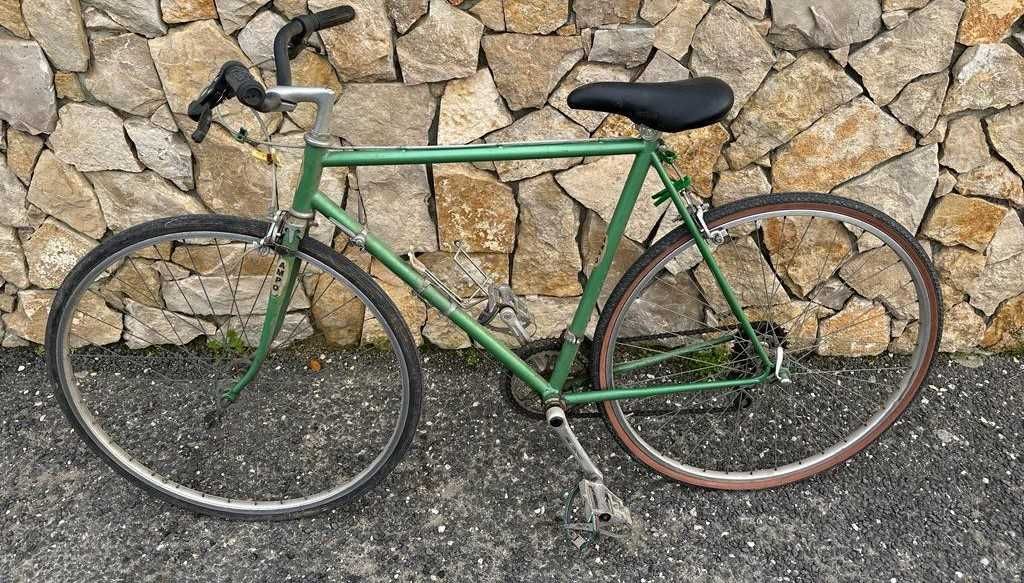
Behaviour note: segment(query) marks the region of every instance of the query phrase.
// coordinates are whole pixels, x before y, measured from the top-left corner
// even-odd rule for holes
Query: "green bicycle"
[[[335,95],[329,89],[292,87],[290,64],[312,33],[355,18],[349,7],[293,19],[275,39],[277,87],[266,89],[240,63],[228,63],[190,110],[199,142],[210,128],[213,109],[231,97],[260,112],[283,112],[308,102],[317,106],[316,121],[306,136],[300,177],[289,207],[267,221],[216,215],[191,215],[157,220],[116,233],[75,266],[56,296],[47,329],[46,353],[58,400],[81,437],[113,468],[147,491],[196,512],[238,519],[284,519],[310,515],[350,501],[382,481],[409,449],[421,411],[422,375],[418,346],[393,297],[426,302],[501,363],[575,457],[585,477],[579,485],[586,523],[599,530],[630,522],[628,508],[611,492],[570,426],[572,408],[595,403],[616,438],[636,460],[669,479],[708,488],[753,489],[780,486],[817,474],[850,458],[877,439],[910,404],[927,376],[941,337],[942,301],[933,268],[915,237],[893,219],[859,202],[818,194],[780,194],[749,198],[711,210],[694,197],[662,135],[712,125],[730,112],[734,96],[726,83],[708,78],[657,84],[598,83],[578,88],[568,99],[572,107],[622,115],[638,125],[640,138],[393,148],[335,147],[326,135]],[[521,298],[462,249],[453,254],[464,277],[457,283],[445,280],[413,256],[407,262],[368,229],[360,205],[350,199],[345,209],[319,189],[324,168],[458,163],[628,155],[634,158],[576,311],[559,339],[541,339],[544,351],[528,351],[535,324],[530,298]],[[671,204],[663,221],[682,221],[636,260],[609,294],[602,291],[651,168],[664,185],[652,204]],[[325,219],[342,233],[324,243],[309,234],[313,221]],[[587,326],[600,306],[597,328]]]

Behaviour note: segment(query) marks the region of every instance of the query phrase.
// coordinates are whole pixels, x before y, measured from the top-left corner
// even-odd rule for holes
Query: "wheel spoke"
[[[358,494],[367,480],[378,479],[393,466],[388,461],[408,448],[401,439],[418,417],[412,392],[420,390],[408,346],[384,318],[379,318],[373,345],[360,344],[365,313],[391,315],[394,322],[401,318],[368,277],[329,250],[296,253],[303,265],[296,282],[304,287],[308,273],[315,272],[320,281],[312,305],[294,303],[288,313],[290,330],[280,334],[256,377],[244,386],[237,401],[218,405],[219,397],[241,380],[251,365],[249,355],[262,330],[273,261],[267,269],[253,258],[260,231],[243,235],[216,228],[219,217],[206,216],[133,228],[137,238],[84,271],[88,276],[73,284],[58,316],[65,334],[52,340],[61,392],[76,413],[71,417],[109,459],[127,471],[130,477],[198,511],[275,516],[309,513]],[[311,312],[330,290],[345,296],[320,319],[332,318],[329,331],[316,336]],[[347,307],[357,301],[365,306],[356,319]],[[181,223],[198,224],[202,227],[185,231]]]
[[[729,225],[730,241],[758,248],[759,265],[753,265],[747,250],[728,249],[728,243],[711,249],[722,272],[744,303],[754,301],[746,311],[761,345],[774,358],[781,349],[779,379],[773,375],[763,385],[740,389],[689,392],[613,402],[607,409],[619,421],[612,424],[618,438],[645,463],[667,475],[696,483],[768,485],[788,482],[806,474],[806,467],[825,467],[854,453],[852,447],[877,424],[893,420],[877,413],[907,401],[919,387],[900,381],[928,363],[924,353],[890,353],[886,356],[865,356],[859,353],[881,344],[884,354],[892,344],[889,327],[879,325],[916,304],[922,315],[939,310],[922,291],[935,282],[905,257],[919,252],[901,233],[876,226],[884,221],[866,222],[844,204],[825,204],[820,197],[800,195],[814,204],[803,208],[794,203],[741,210],[717,223]],[[688,381],[737,380],[758,374],[761,357],[744,337],[730,341],[731,355],[720,364],[700,354],[675,355],[650,367],[615,373],[614,364],[637,358],[636,354],[663,355],[694,340],[676,331],[691,306],[700,306],[710,331],[737,320],[728,308],[688,297],[686,290],[674,289],[676,296],[651,293],[655,265],[638,270],[639,285],[626,285],[632,290],[611,313],[618,315],[605,332],[613,337],[601,357],[607,386],[638,387]],[[865,314],[845,309],[861,304],[829,307],[818,291],[832,278],[850,286],[850,294],[876,306]],[[893,251],[897,261],[868,261],[877,246],[860,253],[857,242],[869,234]],[[622,322],[645,321],[645,331],[660,344],[629,339]],[[683,236],[672,253],[660,255],[659,265],[667,265],[693,245]],[[676,277],[689,277],[698,270],[711,271],[701,262]],[[916,345],[930,341],[921,330]],[[643,415],[643,411],[658,410],[657,416]],[[774,228],[782,227],[776,243]],[[828,328],[824,321],[839,317]],[[765,230],[771,221],[772,238]],[[832,341],[829,351],[820,347]],[[908,275],[907,281],[891,279]]]

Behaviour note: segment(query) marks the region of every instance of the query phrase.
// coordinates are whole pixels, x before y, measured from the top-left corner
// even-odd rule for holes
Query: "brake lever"
[[[212,109],[231,97],[231,92],[225,81],[222,68],[218,73],[216,78],[208,85],[196,100],[190,103],[187,112],[189,118],[198,123],[196,130],[192,133],[192,138],[195,143],[201,143],[207,135],[211,127],[212,121]]]
[[[205,106],[200,114],[197,127],[191,136],[193,141],[198,144],[203,142],[211,127],[212,121],[212,111],[209,106]]]
[[[298,57],[305,48],[315,46],[308,43],[308,38],[304,38],[297,42],[289,43],[288,48],[288,53],[289,59],[294,59]]]
[[[321,56],[326,54],[325,49],[322,47],[312,42],[307,38],[300,42],[296,43],[290,43],[288,50],[289,58],[293,60],[297,58],[304,50],[309,50]]]

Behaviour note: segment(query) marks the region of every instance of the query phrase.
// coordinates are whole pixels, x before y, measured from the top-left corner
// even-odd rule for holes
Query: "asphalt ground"
[[[569,455],[541,423],[512,412],[497,392],[499,368],[472,353],[426,353],[425,407],[413,451],[381,486],[352,504],[317,518],[281,523],[240,523],[198,516],[157,501],[112,472],[74,434],[53,398],[40,355],[30,349],[0,350],[0,581],[825,581],[1024,581],[1024,362],[1012,357],[942,358],[916,404],[876,445],[840,468],[792,486],[761,492],[725,492],[698,490],[661,480],[625,455],[599,419],[582,418],[572,424],[612,487],[629,504],[637,524],[626,540],[605,540],[581,553],[566,541],[560,525],[564,494],[579,478]]]

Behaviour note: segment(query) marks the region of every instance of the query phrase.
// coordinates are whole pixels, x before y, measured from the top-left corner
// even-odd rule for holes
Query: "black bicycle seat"
[[[714,77],[702,77],[687,80],[657,83],[598,82],[580,86],[568,96],[568,105],[575,109],[598,111],[622,115],[637,123],[655,130],[672,133],[704,127],[722,120],[734,105],[734,95],[730,85]]]

